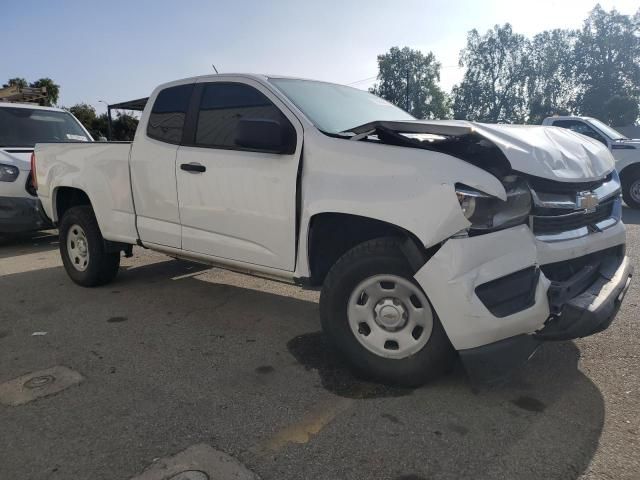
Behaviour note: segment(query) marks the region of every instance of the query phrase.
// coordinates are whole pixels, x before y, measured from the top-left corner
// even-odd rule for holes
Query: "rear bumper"
[[[38,199],[25,197],[0,197],[0,233],[18,233],[41,230],[52,227],[43,213],[41,205]]]

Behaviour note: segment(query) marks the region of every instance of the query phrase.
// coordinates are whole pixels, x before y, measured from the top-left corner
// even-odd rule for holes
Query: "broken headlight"
[[[462,184],[456,184],[456,193],[464,216],[472,224],[469,228],[477,233],[506,228],[526,222],[528,216],[530,212],[532,203],[530,191],[526,183],[517,177],[511,176],[503,179],[507,197],[506,201],[467,186]]]
[[[19,169],[13,165],[0,164],[0,182],[14,182],[17,178],[19,174]]]

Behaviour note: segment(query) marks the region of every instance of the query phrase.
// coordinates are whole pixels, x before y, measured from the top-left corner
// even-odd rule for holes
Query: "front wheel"
[[[440,375],[448,369],[455,356],[455,352],[435,312],[423,291],[413,278],[413,273],[400,248],[400,239],[384,238],[363,243],[345,254],[331,269],[324,284],[320,300],[320,311],[323,328],[329,339],[361,374],[384,382],[406,386],[418,386]]]
[[[634,168],[627,172],[623,173],[621,181],[622,183],[622,193],[624,201],[629,207],[638,209],[640,206],[640,168]]]
[[[104,241],[91,206],[77,206],[66,211],[59,225],[59,244],[61,256],[66,272],[73,281],[81,286],[90,287],[106,284],[113,280],[117,274],[120,261],[120,252],[110,253],[105,252]]]

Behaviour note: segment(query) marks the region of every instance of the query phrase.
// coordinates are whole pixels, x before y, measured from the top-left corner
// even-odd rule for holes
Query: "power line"
[[[369,77],[359,80],[345,84],[348,86],[353,85],[364,82],[369,81],[376,79],[379,75],[376,75]],[[440,67],[441,69],[458,68],[464,68],[457,65],[445,65]]]
[[[378,75],[375,75],[373,76],[359,80],[346,84],[347,86],[352,85],[363,82],[372,80],[377,78]]]

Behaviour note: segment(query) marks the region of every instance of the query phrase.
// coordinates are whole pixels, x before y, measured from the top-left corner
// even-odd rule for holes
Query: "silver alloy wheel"
[[[433,327],[433,314],[430,304],[422,291],[415,284],[397,275],[385,274],[367,278],[356,286],[348,301],[347,314],[350,328],[355,337],[366,349],[375,354],[386,358],[401,359],[418,352],[425,346],[431,335]]]
[[[87,238],[83,228],[74,223],[69,230],[67,236],[67,253],[70,260],[75,269],[79,271],[85,271],[89,263],[89,251]]]
[[[635,202],[640,203],[640,179],[637,179],[631,184],[629,188],[629,192],[631,197]]]

